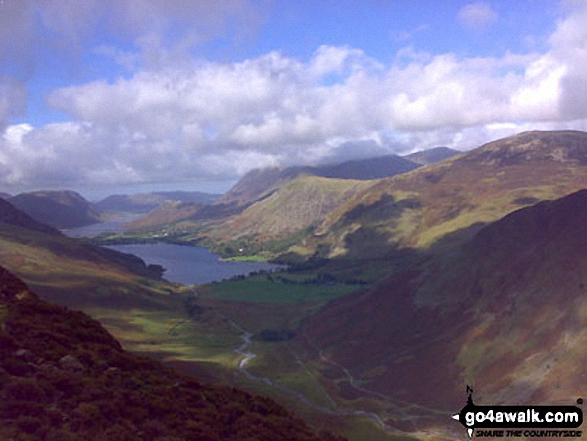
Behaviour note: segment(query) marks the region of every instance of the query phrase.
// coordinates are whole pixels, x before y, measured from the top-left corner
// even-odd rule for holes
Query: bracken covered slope
[[[377,181],[333,209],[316,229],[315,241],[330,249],[329,256],[355,256],[353,243],[362,244],[371,237],[377,239],[363,249],[369,250],[373,256],[382,255],[391,244],[407,247],[425,248],[449,234],[483,223],[492,222],[517,209],[540,201],[564,196],[587,186],[587,133],[574,131],[555,132],[528,132],[489,143],[476,149],[409,173]]]
[[[393,423],[412,430],[430,426],[450,426],[450,421],[443,416],[462,407],[465,384],[474,385],[478,404],[573,404],[576,399],[587,395],[587,356],[584,350],[587,342],[587,189],[560,199],[542,202],[519,210],[483,228],[470,240],[458,247],[450,247],[384,282],[374,289],[333,301],[306,324],[306,337],[324,351],[322,356],[335,360],[350,371],[365,389],[388,396],[390,401],[407,408]]]
[[[84,314],[46,303],[30,292],[25,284],[0,266],[0,439],[5,440],[157,440],[161,441],[182,440],[280,440],[331,441],[343,439],[328,434],[316,435],[300,420],[271,400],[227,387],[204,385],[194,379],[181,376],[154,361],[129,354],[122,350],[118,342],[96,321]]]

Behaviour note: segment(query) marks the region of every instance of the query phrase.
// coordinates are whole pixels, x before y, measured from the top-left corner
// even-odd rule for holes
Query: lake
[[[281,268],[281,266],[264,262],[242,262],[222,261],[218,254],[211,253],[208,248],[161,243],[153,244],[117,245],[107,247],[115,250],[135,255],[141,258],[148,264],[159,264],[168,270],[163,275],[167,280],[186,284],[202,284],[225,279],[237,275],[245,275],[255,271]]]
[[[81,227],[73,228],[68,230],[64,230],[63,233],[70,237],[89,237],[98,235],[102,233],[121,233],[125,231],[121,224],[137,219],[142,215],[130,215],[128,216],[121,217],[114,220],[93,224]]]
[[[281,266],[264,262],[240,262],[222,261],[218,254],[211,253],[208,248],[161,243],[115,245],[106,247],[122,252],[136,255],[141,258],[148,264],[158,264],[165,268],[164,278],[170,281],[189,285],[194,284],[204,284],[229,278],[238,275],[246,275],[259,270],[269,270],[281,268]],[[125,219],[72,229],[64,233],[72,237],[79,237],[95,235],[104,232],[121,232],[120,223],[130,220]]]

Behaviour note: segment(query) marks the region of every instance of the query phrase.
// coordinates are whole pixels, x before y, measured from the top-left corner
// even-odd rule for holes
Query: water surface
[[[223,262],[218,254],[211,253],[208,248],[161,243],[149,244],[114,245],[107,247],[115,250],[136,255],[141,258],[148,264],[159,264],[168,270],[163,275],[167,280],[187,284],[204,284],[229,278],[236,275],[245,275],[258,270],[269,270],[279,268],[281,266],[264,262]]]

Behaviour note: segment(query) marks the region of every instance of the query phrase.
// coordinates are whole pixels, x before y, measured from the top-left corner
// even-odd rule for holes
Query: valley
[[[67,237],[6,205],[0,220],[0,263],[20,277],[45,299],[84,310],[105,326],[127,350],[156,359],[186,375],[267,395],[301,416],[315,431],[326,430],[353,440],[462,439],[461,427],[449,417],[463,405],[467,383],[476,388],[478,402],[512,404],[565,404],[587,394],[583,347],[587,343],[585,291],[587,284],[586,226],[587,189],[587,136],[584,132],[527,132],[388,177],[356,180],[312,175],[298,169],[252,172],[222,197],[207,204],[165,201],[151,212],[122,226],[125,230],[81,240]],[[155,249],[183,244],[174,257],[204,244],[237,265],[266,260],[288,266],[276,272],[262,271],[220,282],[209,279],[177,279],[146,255],[141,259],[96,246],[145,242]],[[200,263],[203,273],[219,272]]]

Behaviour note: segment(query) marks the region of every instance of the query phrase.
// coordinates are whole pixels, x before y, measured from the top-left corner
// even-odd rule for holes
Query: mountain
[[[13,196],[7,193],[1,192],[0,193],[0,198],[3,199],[7,199]]]
[[[40,191],[28,193],[22,193],[8,199],[10,203],[30,216],[37,221],[47,224],[56,228],[74,228],[100,222],[100,217],[98,212],[94,210],[89,202],[76,192],[65,190],[59,191]]]
[[[83,313],[74,311],[42,301],[19,279],[0,266],[0,395],[0,430],[3,439],[87,440],[132,439],[156,440],[187,439],[226,440],[340,441],[344,439],[327,434],[316,435],[299,419],[270,399],[228,387],[203,384],[193,378],[182,376],[154,361],[125,352],[120,345],[99,323]]]
[[[368,180],[388,177],[407,172],[419,167],[419,165],[405,158],[395,155],[388,155],[379,157],[347,161],[339,163],[326,164],[317,166],[306,166],[278,167],[253,170],[245,175],[235,186],[220,199],[218,203],[227,203],[236,202],[240,204],[251,201],[276,188],[281,184],[303,175],[337,179]]]
[[[156,266],[148,266],[140,259],[134,256],[95,246],[65,236],[54,228],[39,223],[4,200],[0,200],[0,264],[23,279],[42,296],[67,305],[78,306],[91,302],[108,306],[140,304],[158,305],[160,294],[169,294],[172,290],[170,285],[161,279],[162,269]]]
[[[266,197],[249,206],[240,213],[213,226],[204,234],[215,242],[239,239],[241,237],[249,236],[259,237],[260,241],[282,239],[322,222],[327,214],[335,207],[355,195],[366,186],[371,185],[366,181],[358,181],[326,178],[313,176],[303,176],[285,183],[277,190],[266,195]]]
[[[560,197],[587,186],[587,133],[572,131],[554,132],[528,132],[489,143],[476,149],[432,165],[422,167],[409,173],[377,181],[331,211],[316,229],[314,237],[307,239],[315,241],[314,249],[320,246],[327,256],[353,256],[372,257],[383,256],[392,246],[423,248],[437,242],[451,233],[453,239],[465,239],[484,223],[491,222],[519,208],[542,200]]]
[[[28,229],[39,232],[45,233],[49,235],[62,235],[59,231],[54,228],[36,221],[31,217],[25,213],[19,210],[10,203],[0,198],[0,223],[8,224]]]
[[[387,423],[409,430],[450,430],[449,415],[461,408],[465,400],[465,384],[473,385],[477,404],[572,404],[587,393],[587,356],[583,350],[587,342],[587,221],[587,189],[564,197],[520,209],[482,228],[470,239],[458,246],[450,246],[435,254],[422,254],[419,263],[387,279],[374,288],[333,301],[306,323],[303,336],[321,352],[319,358],[339,367],[338,377],[331,371],[327,381],[340,382],[352,375],[355,395],[376,395],[384,398],[389,408],[397,407]]]
[[[382,262],[396,254],[398,249],[423,249],[443,241],[464,241],[485,223],[492,222],[519,208],[543,200],[560,197],[587,186],[587,133],[575,131],[554,131],[550,132],[527,132],[489,143],[476,149],[409,172],[377,180],[353,181],[298,175],[295,168],[259,170],[247,175],[203,215],[199,208],[180,217],[169,213],[153,222],[148,217],[141,220],[141,226],[147,229],[165,224],[165,229],[180,238],[203,239],[220,251],[228,241],[238,241],[238,248],[245,250],[271,250],[272,256],[286,253],[297,254],[302,258],[318,257],[353,260],[377,259]],[[327,210],[321,209],[318,216],[306,216],[316,207],[320,207],[325,194],[329,193]],[[297,187],[305,192],[297,198],[290,197]],[[288,225],[287,219],[308,218]]]
[[[184,203],[211,204],[217,200],[221,195],[199,192],[173,191],[167,192],[157,192],[127,195],[111,195],[93,204],[93,206],[98,212],[115,213],[146,213],[169,201],[176,201]]]
[[[408,160],[421,165],[428,165],[439,162],[443,160],[462,153],[462,152],[457,150],[446,147],[437,147],[426,150],[420,151],[404,156]]]
[[[226,219],[240,214],[257,203],[269,198],[283,187],[287,186],[289,182],[307,177],[326,178],[341,180],[369,180],[392,176],[410,171],[420,166],[419,165],[397,155],[389,155],[381,157],[347,161],[340,163],[328,164],[317,166],[272,167],[252,170],[237,182],[229,191],[210,206],[204,206],[180,204],[163,206],[142,218],[127,224],[130,229],[151,228],[171,224],[182,221],[205,221]],[[234,224],[240,224],[240,220],[235,220]],[[310,223],[306,222],[304,228]]]
[[[303,223],[297,223],[298,231],[274,227],[283,224],[288,217],[303,215],[311,204],[320,205],[321,191],[307,192],[305,204],[293,203],[286,195],[291,187],[309,188],[303,182],[307,177],[299,177],[270,192],[240,213],[207,225],[182,223],[182,228],[193,231],[215,243],[221,243],[228,238],[239,238],[243,249],[261,248],[263,243],[280,241],[281,247],[273,247],[274,253],[292,252],[308,258],[317,254],[324,258],[365,259],[387,259],[401,249],[423,249],[442,240],[462,241],[471,236],[481,225],[495,220],[525,205],[530,205],[542,200],[560,197],[587,186],[587,169],[581,155],[587,155],[587,132],[562,131],[558,132],[529,132],[489,143],[474,150],[410,172],[379,180],[363,181],[340,180],[337,192],[340,197],[331,200],[327,210]],[[312,178],[317,189],[329,182],[324,178]]]

